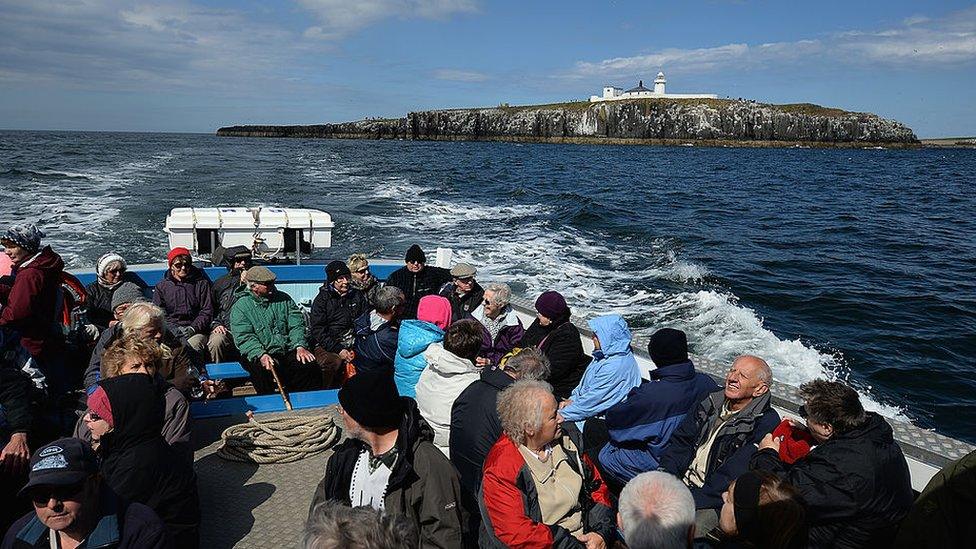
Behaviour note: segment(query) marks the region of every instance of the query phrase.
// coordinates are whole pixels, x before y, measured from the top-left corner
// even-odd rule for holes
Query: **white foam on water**
[[[710,359],[729,364],[739,354],[751,353],[768,359],[778,380],[794,386],[819,377],[836,378],[846,376],[847,369],[840,355],[818,349],[800,340],[782,340],[765,327],[763,319],[733,296],[713,290],[671,293],[647,291],[647,285],[657,279],[684,284],[701,284],[709,275],[706,267],[681,258],[665,240],[626,242],[607,249],[605,236],[598,232],[584,233],[571,227],[552,228],[546,220],[552,208],[544,205],[488,205],[474,201],[441,199],[438,193],[412,183],[406,176],[373,181],[372,198],[396,202],[389,214],[368,216],[364,223],[400,228],[414,233],[420,241],[453,247],[458,261],[475,263],[481,280],[514,280],[526,285],[525,295],[530,298],[552,288],[564,294],[578,315],[588,317],[614,312],[651,325],[634,331],[646,337],[659,327],[674,326],[687,331],[697,349]],[[860,391],[866,408],[894,418],[905,419],[902,409],[876,401],[863,386]],[[643,265],[639,270],[626,265]]]
[[[74,168],[59,170],[32,170],[37,174],[47,176],[42,178],[32,178],[22,193],[23,199],[10,215],[10,222],[33,222],[46,232],[45,242],[53,245],[61,254],[69,268],[86,267],[86,262],[80,252],[87,252],[94,246],[101,246],[99,239],[108,223],[118,216],[120,205],[129,199],[128,188],[132,183],[143,180],[175,157],[171,152],[156,153],[147,159],[125,162],[113,167]]]
[[[672,325],[684,330],[689,336],[691,344],[701,351],[705,357],[729,365],[739,354],[752,354],[762,357],[770,364],[776,380],[794,386],[818,378],[845,379],[848,371],[840,355],[820,350],[798,339],[781,339],[765,327],[763,319],[753,310],[740,304],[734,296],[710,290],[665,295],[652,309],[652,315],[672,320]],[[865,408],[893,418],[907,420],[903,409],[879,402],[871,396],[869,387],[859,387]]]

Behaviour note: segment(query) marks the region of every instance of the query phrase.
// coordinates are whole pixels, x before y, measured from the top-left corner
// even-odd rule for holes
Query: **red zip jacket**
[[[480,502],[483,523],[479,543],[480,547],[557,548],[579,548],[585,546],[563,527],[543,524],[535,485],[528,467],[515,442],[507,435],[503,434],[489,452],[485,462]],[[577,450],[579,443],[573,435],[579,432],[566,425],[567,433],[560,441],[572,467],[583,476],[583,485],[579,497],[584,516],[584,532],[597,532],[603,537],[608,547],[612,545],[615,522],[608,490],[599,473],[589,458]],[[566,444],[567,438],[574,444]]]
[[[59,352],[63,345],[63,335],[60,324],[56,316],[64,261],[46,245],[39,254],[23,264],[15,270],[15,277],[12,286],[0,286],[0,303],[4,304],[0,312],[0,325],[20,332],[22,345],[35,357],[42,360],[53,353]]]

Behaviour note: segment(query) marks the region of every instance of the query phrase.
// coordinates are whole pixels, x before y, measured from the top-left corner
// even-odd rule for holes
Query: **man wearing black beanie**
[[[310,329],[313,342],[312,347],[323,368],[324,386],[328,388],[337,385],[344,364],[352,360],[352,349],[354,345],[354,324],[356,319],[371,308],[365,294],[350,285],[351,273],[344,261],[332,261],[326,267],[326,281],[313,301],[310,313]]]
[[[653,333],[647,350],[657,368],[650,371],[650,378],[632,391],[625,400],[606,410],[606,423],[609,433],[609,441],[600,452],[599,457],[609,487],[619,489],[640,472],[656,470],[671,435],[691,408],[711,392],[720,389],[708,374],[697,372],[688,356],[687,339],[684,332],[669,327]]]
[[[422,546],[461,547],[461,513],[459,505],[460,491],[457,473],[444,454],[433,445],[428,431],[422,433],[420,426],[421,419],[415,401],[408,397],[400,397],[392,376],[386,371],[371,371],[354,375],[339,391],[339,409],[348,438],[335,449],[327,464],[325,474],[318,486],[310,506],[310,514],[321,502],[334,501],[355,507],[368,506],[395,516],[402,516],[411,521],[419,533]]]
[[[430,266],[426,266],[426,255],[418,244],[414,244],[408,248],[405,257],[405,266],[393,272],[387,279],[387,284],[400,288],[404,293],[406,301],[403,319],[416,319],[418,303],[422,297],[436,294],[443,285],[451,281],[450,270],[443,268]]]

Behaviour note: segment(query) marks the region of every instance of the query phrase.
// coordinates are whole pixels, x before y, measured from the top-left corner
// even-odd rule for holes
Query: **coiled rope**
[[[333,421],[332,416],[298,416],[273,418],[262,421],[256,420],[252,413],[248,413],[249,423],[231,426],[222,433],[222,444],[217,451],[217,455],[230,461],[247,462],[262,464],[294,462],[326,451],[338,441],[342,432]]]

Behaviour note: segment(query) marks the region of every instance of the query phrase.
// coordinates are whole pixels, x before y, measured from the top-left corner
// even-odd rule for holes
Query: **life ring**
[[[84,286],[78,278],[68,272],[62,271],[61,276],[62,296],[63,301],[61,309],[61,323],[68,328],[72,325],[72,313],[76,307],[83,307],[87,301],[87,292]]]

